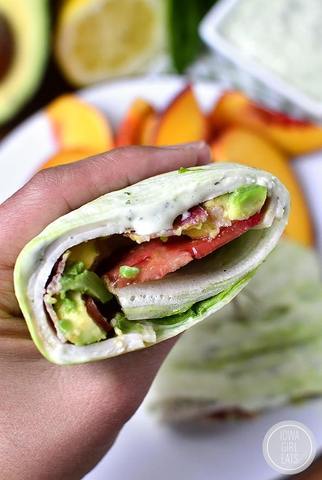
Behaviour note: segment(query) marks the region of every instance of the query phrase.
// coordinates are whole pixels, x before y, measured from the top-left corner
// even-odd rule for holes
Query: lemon
[[[66,77],[73,83],[80,86],[97,82],[109,78],[124,75],[129,75],[145,71],[147,67],[163,50],[165,41],[164,0],[65,0],[59,16],[55,48],[56,57]]]

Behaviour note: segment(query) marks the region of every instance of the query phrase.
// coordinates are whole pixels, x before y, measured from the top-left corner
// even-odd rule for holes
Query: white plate
[[[262,441],[266,432],[273,424],[283,420],[298,420],[307,425],[315,434],[317,443],[322,448],[322,415],[322,400],[308,402],[300,406],[290,406],[263,415],[255,420],[204,427],[196,429],[172,429],[156,423],[143,406],[124,428],[112,450],[92,472],[86,476],[86,480],[104,480],[108,478],[112,480],[164,480],[182,480],[272,480],[278,476],[266,464],[262,454]],[[55,152],[55,144],[50,127],[44,114],[39,112],[18,128],[3,141],[0,147],[0,201],[4,200],[16,190],[29,178],[42,162]],[[114,126],[118,124],[129,104],[135,97],[141,96],[151,101],[159,108],[163,108],[183,85],[183,80],[178,77],[168,77],[154,78],[149,77],[124,81],[102,85],[82,91],[80,95],[106,113]],[[322,196],[319,192],[322,178],[322,154],[316,154],[293,162],[305,190],[313,213],[322,211]],[[220,86],[211,82],[196,84],[195,88],[199,101],[204,109],[209,108],[222,91]],[[313,215],[316,221],[318,238],[322,239],[322,216]]]

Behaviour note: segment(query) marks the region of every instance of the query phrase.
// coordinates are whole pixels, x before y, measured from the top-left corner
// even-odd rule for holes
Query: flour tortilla
[[[150,178],[124,189],[107,194],[54,221],[24,247],[17,260],[14,275],[15,290],[17,298],[35,344],[47,359],[58,364],[82,363],[111,357],[142,348],[174,336],[202,320],[211,316],[234,297],[248,282],[256,269],[276,245],[286,225],[289,211],[289,194],[277,178],[266,172],[235,164],[214,164],[208,166],[183,169]],[[44,307],[43,298],[45,287],[56,261],[71,247],[90,239],[118,234],[131,230],[140,235],[153,235],[170,229],[176,217],[194,206],[207,200],[233,191],[241,186],[256,184],[267,187],[270,202],[261,225],[200,261],[196,261],[161,280],[130,286],[119,290],[117,294],[123,313],[118,316],[118,336],[91,345],[79,346],[61,342],[49,322]]]

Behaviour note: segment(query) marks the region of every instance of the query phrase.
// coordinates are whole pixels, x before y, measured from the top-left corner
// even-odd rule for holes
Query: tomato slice
[[[245,220],[239,220],[233,221],[231,226],[221,228],[219,234],[214,238],[208,238],[192,239],[186,236],[175,236],[169,237],[168,241],[163,242],[159,239],[154,239],[136,246],[126,253],[122,257],[115,266],[104,275],[105,280],[114,287],[118,288],[122,288],[131,284],[145,282],[159,279],[170,273],[175,271],[189,263],[195,259],[200,259],[213,252],[222,246],[237,238],[260,223],[264,214],[260,212]],[[135,278],[124,278],[120,276],[119,269],[122,265],[126,265],[130,267],[137,267],[139,271]]]

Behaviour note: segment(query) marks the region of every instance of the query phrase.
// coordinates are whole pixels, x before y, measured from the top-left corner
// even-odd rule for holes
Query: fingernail
[[[206,144],[206,142],[202,140],[202,141],[189,142],[185,143],[180,143],[173,145],[167,145],[166,148],[175,149],[191,148],[195,149],[199,149],[204,148],[204,147]]]
[[[192,149],[196,151],[197,151],[198,157],[198,164],[206,164],[211,163],[211,151],[209,146],[206,142],[202,140],[203,141],[198,141],[167,146],[166,148],[173,149],[181,150],[184,149]]]
[[[212,155],[211,150],[209,146],[206,142],[202,141],[203,142],[197,142],[199,143],[198,150],[198,163],[201,164],[208,164],[212,162]]]

